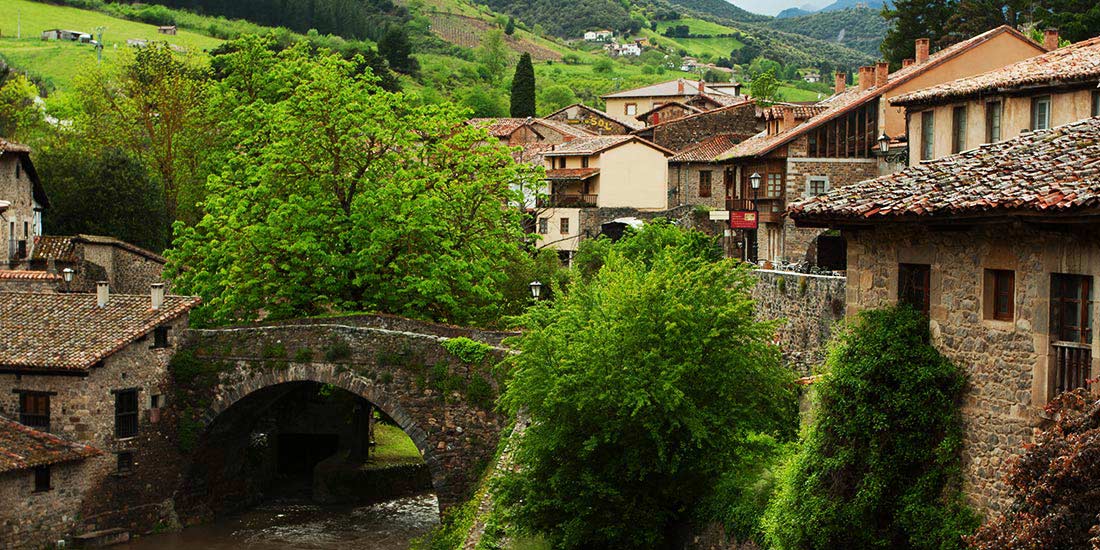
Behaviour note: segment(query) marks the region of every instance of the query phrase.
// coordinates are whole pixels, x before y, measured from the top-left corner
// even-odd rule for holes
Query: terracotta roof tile
[[[532,120],[532,124],[545,126],[567,136],[575,138],[591,136],[595,134],[584,129],[583,127],[554,120],[544,119],[541,118]]]
[[[49,273],[45,271],[19,270],[0,270],[0,280],[36,280],[57,281],[61,279],[61,276],[55,273]]]
[[[646,86],[612,93],[601,96],[603,98],[659,97],[666,97],[700,95],[698,80],[677,79]],[[715,85],[707,83],[703,87],[703,93],[713,97],[725,95],[730,96],[723,88],[731,88],[736,86],[732,83],[722,83]]]
[[[0,154],[5,153],[24,153],[28,154],[32,151],[29,146],[9,141],[2,137],[0,137]]]
[[[598,109],[580,103],[576,103],[558,110],[544,118],[548,119],[569,109],[576,107],[587,111],[598,116],[624,126],[630,130],[635,130],[643,128],[645,126],[641,121],[635,120],[628,116],[622,116],[614,115]]]
[[[737,134],[719,134],[708,138],[681,151],[669,159],[669,162],[675,163],[694,162],[713,162],[717,160],[718,156],[728,150],[734,145],[748,136]]]
[[[1091,85],[1100,79],[1100,36],[1061,48],[984,73],[916,91],[896,97],[890,102],[895,105],[903,105],[951,100],[1009,89],[1047,85],[1057,85],[1084,81]]]
[[[599,174],[600,168],[574,168],[572,169],[554,169],[546,171],[546,179],[551,180],[569,180],[582,181]]]
[[[53,257],[56,261],[67,262],[76,262],[80,260],[75,253],[75,244],[72,237],[68,236],[35,236],[35,243],[30,260],[43,261]]]
[[[504,138],[509,136],[529,121],[525,118],[474,118],[467,121],[469,125],[485,127],[492,137]]]
[[[832,221],[874,221],[1003,215],[1025,212],[1055,214],[1100,208],[1100,118],[1092,118],[1047,130],[1027,133],[1017,138],[923,163],[897,173],[834,189],[824,195],[793,204],[789,209],[790,217],[801,223],[828,223]]]
[[[595,154],[601,151],[620,144],[635,138],[630,135],[607,135],[605,136],[595,136],[587,138],[579,139],[557,145],[550,151],[546,153],[546,156],[555,156],[591,154]]]
[[[69,442],[57,436],[30,428],[0,415],[0,473],[74,461],[102,455],[102,451],[86,445]]]
[[[57,294],[0,292],[0,366],[11,369],[55,371],[83,371],[169,320],[176,318],[199,304],[199,297],[167,296],[160,310],[152,310],[150,296],[112,294],[105,308],[98,307],[96,294]]]

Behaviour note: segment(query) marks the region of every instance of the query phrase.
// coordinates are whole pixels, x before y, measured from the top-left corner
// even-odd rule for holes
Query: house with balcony
[[[49,207],[49,202],[30,157],[31,149],[27,146],[11,142],[0,136],[0,244],[0,259],[10,266],[26,259],[33,253],[34,238],[42,234],[42,211]]]
[[[787,203],[902,169],[908,158],[904,109],[889,105],[892,98],[964,77],[979,74],[1044,53],[1048,50],[1009,26],[1001,26],[931,54],[929,39],[915,40],[915,58],[906,61],[901,69],[891,73],[886,62],[860,68],[858,86],[848,89],[844,73],[836,74],[835,95],[813,106],[783,106],[762,113],[767,130],[738,144],[722,155],[738,183],[735,198],[751,203],[760,221],[756,229],[745,229],[746,258],[753,261],[818,263],[820,232],[797,227],[783,216]],[[754,189],[752,175],[757,175],[761,183]],[[832,269],[842,269],[843,265],[826,265]]]
[[[908,121],[910,149],[909,165],[914,165],[1033,131],[1041,130],[1100,115],[1100,91],[1096,88],[1100,75],[1100,37],[1059,48],[1058,30],[1046,30],[1045,42],[1051,51],[991,71],[898,96],[891,100],[892,105],[905,108]]]
[[[1087,385],[1100,375],[1100,335],[1093,325],[1099,317],[1096,286],[1100,277],[1100,118],[1089,118],[1066,125],[1040,130],[924,162],[897,173],[834,189],[791,206],[789,216],[799,227],[840,231],[847,241],[847,313],[904,302],[927,314],[934,346],[967,372],[969,381],[962,403],[964,438],[963,461],[966,495],[982,509],[997,511],[1009,504],[1008,488],[1002,477],[1004,464],[1031,441],[1032,430],[1047,420],[1042,407],[1058,393]]]
[[[636,136],[621,135],[617,136],[596,136],[569,141],[544,152],[547,184],[544,197],[539,200],[535,214],[540,247],[557,248],[567,260],[583,237],[597,234],[602,212],[612,211],[625,213],[663,211],[669,209],[668,178],[668,159],[674,152]]]

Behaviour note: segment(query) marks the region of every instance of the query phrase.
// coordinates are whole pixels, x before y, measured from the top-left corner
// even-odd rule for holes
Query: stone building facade
[[[758,119],[756,102],[744,99],[734,104],[665,121],[635,132],[636,134],[672,151],[680,152],[716,135],[728,135],[735,136],[735,143],[757,134],[762,127]]]
[[[820,275],[764,270],[755,270],[758,282],[751,293],[756,304],[755,311],[759,319],[781,322],[777,329],[778,343],[783,352],[785,363],[802,376],[812,375],[815,368],[824,362],[827,343],[831,338],[838,323],[842,322],[846,315],[847,281],[843,276]]]
[[[26,262],[21,262],[20,267],[29,271],[60,273],[66,267],[74,270],[73,282],[65,286],[65,290],[75,292],[94,292],[97,281],[106,280],[110,285],[110,291],[121,294],[142,294],[148,292],[151,284],[162,281],[163,271],[167,261],[163,256],[142,248],[111,237],[90,235],[70,236],[44,236],[36,238],[34,251]]]
[[[613,115],[595,108],[578,103],[563,108],[545,117],[546,120],[556,121],[578,127],[590,133],[598,135],[624,135],[643,128],[644,124],[631,117]]]
[[[32,251],[35,238],[42,234],[42,211],[50,205],[30,157],[30,147],[10,142],[0,136],[0,259],[10,265],[26,258]]]

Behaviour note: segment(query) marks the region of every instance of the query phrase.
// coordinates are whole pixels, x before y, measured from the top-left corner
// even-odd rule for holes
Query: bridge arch
[[[383,317],[388,326],[379,326],[376,316],[318,322],[294,323],[215,330],[191,331],[187,350],[198,360],[217,367],[217,383],[194,390],[188,395],[189,402],[203,404],[191,418],[195,442],[176,503],[186,517],[201,517],[226,503],[247,501],[250,487],[234,474],[248,471],[247,437],[262,414],[289,392],[305,384],[328,385],[365,400],[393,419],[417,446],[426,464],[442,511],[462,502],[476,483],[482,467],[494,454],[504,419],[491,406],[498,387],[489,367],[506,352],[493,341],[497,334],[431,325],[409,327],[406,319],[398,331],[389,326],[395,320]],[[457,357],[442,345],[447,339],[468,334],[489,343],[485,359],[478,361]]]

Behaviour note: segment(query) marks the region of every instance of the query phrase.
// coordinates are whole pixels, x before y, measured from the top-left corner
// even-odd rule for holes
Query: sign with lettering
[[[734,229],[758,229],[758,213],[754,211],[730,211],[730,227]]]
[[[725,221],[729,220],[730,215],[729,211],[722,210],[709,211],[709,219],[713,221]]]

